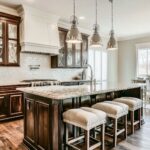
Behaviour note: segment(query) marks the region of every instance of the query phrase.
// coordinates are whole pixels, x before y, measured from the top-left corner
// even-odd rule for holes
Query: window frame
[[[146,74],[142,76],[143,75],[139,75],[139,61],[138,57],[139,49],[150,49],[150,43],[139,43],[141,44],[136,44],[136,77],[144,77],[145,75],[145,77],[150,75],[149,73],[148,75],[148,64],[147,67],[146,73],[147,72]],[[147,56],[148,58],[148,55]],[[148,62],[147,61],[147,63],[148,63]]]
[[[95,67],[96,65],[96,61],[94,61],[96,57],[95,58],[96,54],[95,56],[96,51],[99,51],[100,59],[101,68],[100,66],[101,69],[100,74],[100,79],[99,80],[95,79],[99,82],[106,82],[108,79],[108,53],[105,51],[101,49],[96,49],[92,48],[94,49],[90,48],[89,47],[88,54],[88,65],[89,63],[92,67],[94,75],[94,78],[96,78],[95,71],[96,73],[96,67]],[[106,53],[107,58],[106,61],[106,80],[103,80],[103,71],[102,71],[104,67],[103,64],[103,55],[102,57],[103,53]],[[93,62],[92,62],[94,66],[94,69],[93,66],[90,64],[89,60],[90,62],[90,57],[89,59],[90,54],[89,56],[90,51],[93,51],[94,54],[92,54],[93,58]]]

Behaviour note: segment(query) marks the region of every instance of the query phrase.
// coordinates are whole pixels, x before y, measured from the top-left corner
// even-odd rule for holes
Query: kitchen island
[[[63,128],[62,113],[66,110],[72,108],[76,108],[84,106],[89,106],[89,107],[97,102],[109,100],[119,97],[124,96],[140,98],[142,99],[143,95],[143,90],[144,84],[123,84],[119,83],[115,84],[104,82],[106,83],[98,84],[83,85],[73,86],[51,86],[39,87],[19,88],[18,90],[24,92],[24,144],[31,149],[50,150],[63,150],[63,139],[64,133]],[[85,102],[85,96],[89,98]],[[77,134],[72,132],[72,135]]]

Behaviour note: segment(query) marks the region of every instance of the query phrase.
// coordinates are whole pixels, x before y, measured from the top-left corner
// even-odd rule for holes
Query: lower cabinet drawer
[[[5,117],[8,113],[8,112],[7,109],[8,111],[7,106],[7,95],[0,95],[0,118],[1,118]]]
[[[10,115],[18,114],[19,113],[23,113],[23,103],[22,94],[13,94],[15,95],[10,95]]]

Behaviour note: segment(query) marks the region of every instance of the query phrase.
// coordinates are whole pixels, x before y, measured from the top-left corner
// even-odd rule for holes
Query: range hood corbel
[[[34,8],[25,5],[18,7],[18,12],[22,19],[20,27],[21,31],[20,33],[21,33],[20,37],[22,38],[20,40],[21,44],[22,52],[39,53],[54,55],[58,55],[59,53],[60,45],[59,41],[59,37],[58,24],[59,16],[57,16],[48,12],[44,12]]]

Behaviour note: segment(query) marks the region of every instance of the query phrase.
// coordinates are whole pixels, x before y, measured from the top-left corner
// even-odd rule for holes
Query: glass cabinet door
[[[65,32],[61,31],[59,31],[59,35],[60,47],[62,48],[59,49],[58,62],[58,67],[65,67],[65,56],[66,58],[65,53],[65,42],[64,42],[66,37]]]
[[[81,67],[81,43],[79,43],[75,45],[75,67]]]
[[[8,63],[16,64],[18,59],[17,56],[18,56],[17,52],[18,53],[17,49],[18,51],[18,37],[17,39],[18,35],[17,26],[18,25],[14,24],[9,23],[8,26]]]
[[[1,21],[0,24],[0,63],[3,63],[3,25]]]
[[[67,43],[67,67],[72,67],[73,65],[73,44],[69,43]]]
[[[87,65],[88,59],[88,43],[87,38],[83,38],[82,49],[82,67],[85,67]]]

